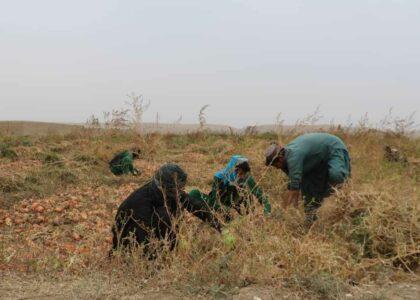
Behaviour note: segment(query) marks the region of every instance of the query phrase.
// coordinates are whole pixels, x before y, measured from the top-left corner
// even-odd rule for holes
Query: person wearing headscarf
[[[253,195],[258,199],[259,203],[264,205],[264,213],[268,215],[271,211],[271,205],[267,196],[265,196],[262,190],[257,184],[251,173],[249,161],[246,157],[239,155],[233,155],[225,168],[215,173],[211,190],[209,194],[204,194],[196,189],[193,190],[189,193],[190,197],[201,201],[213,211],[222,213],[228,222],[231,218],[229,211],[233,208],[239,213],[242,214],[241,207],[243,205],[247,212],[250,207]]]
[[[197,217],[204,221],[209,223],[220,232],[220,227],[217,221],[209,211],[204,211],[201,203],[197,203],[196,199],[191,199],[184,191],[187,180],[187,175],[180,166],[173,164],[165,164],[155,173],[151,181],[132,193],[119,207],[115,219],[115,224],[112,229],[113,237],[113,242],[112,251],[138,244],[142,244],[146,245],[145,252],[152,236],[160,240],[168,239],[171,251],[175,246],[177,228],[173,221],[180,216],[183,210],[187,210]]]
[[[324,199],[332,194],[334,189],[344,183],[351,173],[351,160],[346,146],[341,139],[333,135],[326,133],[308,133],[300,136],[285,146],[274,144],[270,145],[266,151],[266,165],[275,167],[284,171],[289,176],[288,193],[287,199],[284,204],[286,208],[292,204],[297,207],[300,197],[302,193],[304,203],[304,207],[307,214],[307,221],[312,222],[316,219],[316,210],[321,206]]]
[[[131,151],[126,150],[119,153],[115,155],[113,159],[109,162],[109,167],[112,173],[117,176],[128,174],[138,175],[140,173],[139,170],[134,167],[134,160],[139,158],[140,156],[141,151],[139,149],[135,149]]]

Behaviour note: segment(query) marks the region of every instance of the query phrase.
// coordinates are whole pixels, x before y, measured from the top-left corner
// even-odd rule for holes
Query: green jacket
[[[115,175],[131,174],[136,175],[138,174],[138,169],[134,168],[133,161],[134,161],[132,152],[128,151],[123,151],[115,156],[110,162],[109,165],[111,172]]]
[[[320,200],[324,197],[329,195],[330,189],[330,183],[342,183],[346,178],[350,176],[350,160],[346,146],[341,139],[333,135],[325,133],[311,133],[302,135],[297,138],[285,146],[285,153],[286,165],[283,170],[288,174],[289,180],[289,189],[294,190],[302,190],[304,196],[308,198],[316,198]]]
[[[220,178],[215,177],[213,183],[211,192],[207,195],[202,194],[197,190],[191,191],[190,196],[195,197],[199,197],[209,205],[212,209],[217,210],[223,210],[233,208],[239,211],[242,204],[247,208],[249,208],[250,204],[247,197],[242,197],[238,191],[237,187],[232,185],[226,186]],[[255,180],[252,176],[248,176],[246,180],[238,183],[240,187],[244,188],[258,199],[259,203],[264,204],[264,213],[268,215],[271,211],[271,205],[268,197],[265,196],[261,188],[256,184]]]

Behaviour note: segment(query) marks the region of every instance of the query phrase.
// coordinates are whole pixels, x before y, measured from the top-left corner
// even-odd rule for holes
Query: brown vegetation
[[[381,134],[366,129],[352,132],[334,131],[349,145],[353,166],[352,180],[334,196],[328,199],[320,213],[320,218],[309,231],[305,229],[302,209],[283,211],[280,206],[288,179],[279,172],[263,166],[263,151],[268,143],[278,137],[272,134],[239,136],[202,133],[183,135],[150,135],[142,136],[129,132],[85,130],[66,135],[49,135],[42,137],[1,136],[0,143],[16,155],[0,157],[0,287],[0,291],[11,297],[17,293],[25,294],[25,290],[43,296],[64,294],[68,296],[78,298],[131,296],[152,289],[168,289],[193,298],[198,295],[219,297],[232,295],[251,285],[266,289],[280,289],[292,296],[319,298],[341,298],[366,285],[380,286],[393,282],[410,282],[418,280],[418,266],[420,251],[420,171],[418,166],[384,161],[383,145],[395,145],[410,158],[420,158],[420,140],[392,134]],[[208,191],[213,173],[225,164],[231,154],[239,153],[249,157],[254,174],[272,201],[273,213],[265,218],[260,207],[246,217],[238,217],[227,227],[233,240],[217,233],[188,214],[181,219],[180,239],[175,252],[164,251],[155,262],[146,260],[137,253],[108,260],[107,255],[110,245],[110,230],[118,204],[132,191],[147,181],[159,165],[169,161],[179,163],[189,174],[189,189],[195,187]],[[107,162],[116,151],[139,146],[144,153],[137,166],[142,172],[140,177],[115,177],[107,170]],[[281,134],[282,144],[292,139],[293,135]],[[382,297],[374,292],[371,299]],[[56,280],[61,287],[54,290]]]

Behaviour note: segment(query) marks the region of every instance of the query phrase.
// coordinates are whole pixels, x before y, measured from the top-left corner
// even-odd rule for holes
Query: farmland
[[[420,291],[418,266],[420,254],[420,167],[417,162],[420,155],[420,139],[363,128],[350,131],[330,128],[331,132],[341,137],[349,147],[352,160],[352,177],[345,187],[328,199],[319,214],[320,218],[309,230],[305,228],[303,208],[283,210],[281,204],[287,185],[287,177],[276,170],[264,167],[263,156],[266,147],[273,139],[285,144],[295,137],[296,133],[239,134],[200,132],[185,134],[154,134],[140,135],[129,131],[85,129],[77,127],[65,132],[53,131],[41,136],[32,134],[18,135],[4,133],[0,138],[0,298],[33,297],[105,298],[136,297],[176,299],[182,297],[265,299],[286,297],[290,299],[309,298],[321,299],[330,298],[378,299],[396,297],[416,299]],[[213,173],[225,165],[232,154],[242,154],[250,159],[252,171],[271,200],[273,207],[272,215],[264,216],[260,205],[248,216],[238,216],[227,227],[234,237],[234,243],[227,243],[221,235],[189,214],[185,214],[180,221],[179,242],[174,252],[165,251],[154,261],[147,260],[136,254],[108,259],[111,239],[110,229],[118,206],[131,192],[148,181],[159,166],[166,162],[176,162],[188,172],[187,190],[194,188],[209,191]],[[140,176],[115,177],[109,172],[107,163],[116,151],[140,146],[142,156],[135,166],[142,171]],[[408,164],[384,161],[384,145],[396,146],[410,159]]]

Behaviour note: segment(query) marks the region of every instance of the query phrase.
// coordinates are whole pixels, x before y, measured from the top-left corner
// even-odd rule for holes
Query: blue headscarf
[[[237,173],[235,169],[237,166],[245,162],[248,162],[248,159],[246,157],[239,155],[232,155],[231,159],[225,168],[215,173],[214,177],[223,180],[224,184],[227,185],[236,181],[237,177]]]

